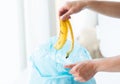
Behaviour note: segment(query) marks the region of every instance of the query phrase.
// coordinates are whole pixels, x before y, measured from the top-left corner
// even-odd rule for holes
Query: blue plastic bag
[[[86,82],[81,82],[75,81],[73,77],[69,72],[70,69],[68,69],[64,68],[65,63],[66,64],[70,64],[86,60],[90,60],[91,58],[89,54],[86,49],[81,46],[80,45],[76,43],[74,44],[74,48],[72,52],[69,57],[70,58],[65,59],[66,53],[69,49],[70,45],[70,41],[67,41],[63,48],[60,50],[56,50],[54,47],[55,42],[57,41],[56,37],[54,37],[52,38],[45,44],[39,47],[37,51],[35,51],[33,55],[31,57],[31,59],[30,57],[33,67],[32,73],[31,75],[30,84],[96,84],[95,79],[93,78],[89,80]]]

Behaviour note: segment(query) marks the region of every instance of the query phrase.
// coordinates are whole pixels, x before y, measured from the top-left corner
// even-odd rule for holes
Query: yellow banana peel
[[[66,58],[68,58],[74,47],[74,35],[73,35],[73,30],[72,30],[72,27],[71,24],[69,20],[65,20],[65,21],[60,20],[60,33],[59,33],[59,36],[57,42],[55,44],[54,47],[56,49],[58,50],[61,49],[64,45],[66,43],[67,40],[67,37],[68,37],[68,33],[70,31],[71,41],[73,42],[71,43],[70,49],[66,52]],[[68,30],[70,30],[68,31]]]
[[[71,24],[69,20],[67,20],[66,23],[70,31],[71,39],[72,43],[71,44],[70,50],[68,50],[66,57],[67,59],[69,56],[69,55],[72,51],[74,47],[74,36]]]
[[[63,47],[67,39],[68,29],[66,23],[64,21],[60,20],[60,31],[58,39],[55,45],[54,44],[55,49],[59,50],[60,49]]]

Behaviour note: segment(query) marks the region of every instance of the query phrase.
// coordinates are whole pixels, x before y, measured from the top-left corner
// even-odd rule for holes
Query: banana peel
[[[72,40],[70,48],[66,53],[66,58],[68,58],[74,47],[74,37],[72,28],[71,24],[69,20],[65,20],[65,21],[60,20],[60,31],[58,39],[54,46],[55,49],[60,50],[62,47],[63,49],[63,47],[67,40],[68,34],[68,33],[70,30],[71,42]]]

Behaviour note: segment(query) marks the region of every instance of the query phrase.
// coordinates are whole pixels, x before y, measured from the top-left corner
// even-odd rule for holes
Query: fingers
[[[59,10],[59,13],[60,19],[65,20],[69,19],[71,17],[69,16],[80,11],[84,8],[85,8],[86,4],[84,1],[71,1],[69,2],[65,2],[67,3],[63,5],[65,6],[61,6],[63,7]]]
[[[66,2],[63,7],[59,9],[59,16],[61,20],[66,20],[71,18],[70,16],[72,13],[72,9],[71,11],[72,7],[72,3],[70,2]]]
[[[62,20],[66,20],[71,18],[70,15],[72,14],[71,10],[63,9],[62,8],[59,12],[60,19]]]
[[[74,76],[75,80],[82,82],[88,81],[90,79],[96,74],[96,69],[94,63],[91,61],[83,61],[85,62],[81,62],[74,64],[65,66],[71,68],[70,73]]]
[[[74,80],[82,82],[88,81],[78,73],[75,74],[71,74],[74,76]]]
[[[74,80],[82,82],[83,82],[87,81],[85,80],[81,77],[75,77]]]
[[[59,11],[59,16],[61,16],[67,12],[69,10],[65,7],[62,7]]]
[[[69,11],[68,11],[59,18],[62,20],[66,20],[72,18],[70,16],[72,13],[70,9]]]
[[[78,63],[75,64],[66,65],[63,67],[67,68],[71,68],[70,73],[74,76],[74,80],[82,82],[85,82],[86,80],[80,76],[79,71],[79,69],[83,68],[81,67],[77,67],[81,65],[84,66],[84,64],[80,64],[80,62],[78,66]]]
[[[77,64],[72,64],[68,65],[63,66],[66,68],[72,68]]]
[[[80,73],[78,72],[83,69],[83,67],[87,64],[83,63],[77,63],[79,64],[75,64],[77,65],[73,67],[70,71],[71,75],[72,74]]]

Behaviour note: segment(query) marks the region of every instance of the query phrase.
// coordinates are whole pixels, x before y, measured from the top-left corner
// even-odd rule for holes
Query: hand
[[[90,79],[96,74],[97,70],[96,67],[97,69],[97,67],[94,61],[90,60],[88,61],[81,62],[74,64],[66,65],[65,68],[71,68],[70,72],[74,77],[75,80],[82,82],[88,81]]]
[[[78,1],[74,1],[68,2],[61,8],[60,7],[59,13],[60,19],[65,20],[69,19],[71,14],[76,13],[83,9],[86,5],[86,0],[82,0]]]

